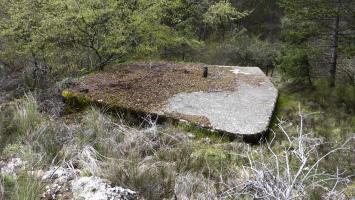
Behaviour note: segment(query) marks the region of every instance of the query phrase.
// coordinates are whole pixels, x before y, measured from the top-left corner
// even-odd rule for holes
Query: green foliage
[[[0,182],[2,185],[4,192],[5,193],[1,195],[3,195],[2,198],[7,199],[5,198],[10,198],[11,196],[12,191],[13,191],[16,184],[16,180],[13,176],[9,176],[5,175],[6,176],[2,176]]]
[[[354,197],[355,195],[355,183],[350,184],[352,185],[347,186],[344,192],[347,197],[350,198]]]
[[[222,149],[214,147],[209,147],[202,144],[199,144],[201,145],[195,147],[194,150],[190,156],[190,160],[188,164],[188,168],[184,170],[190,169],[192,171],[200,171],[206,174],[210,172],[210,175],[218,174],[221,170],[226,170],[225,168],[227,167],[229,162],[230,162],[230,155]]]
[[[283,41],[288,44],[288,48],[303,48],[307,53],[309,63],[312,59],[314,63],[312,67],[323,68],[329,68],[329,73],[325,74],[323,71],[323,75],[330,75],[330,83],[333,87],[335,84],[335,78],[339,69],[339,64],[343,58],[347,57],[348,58],[353,57],[352,53],[353,45],[352,41],[354,40],[352,32],[354,31],[354,19],[353,14],[355,11],[355,4],[350,0],[340,0],[336,1],[320,0],[319,1],[307,0],[290,1],[286,0],[278,0],[279,5],[285,12],[285,16],[283,20]],[[300,54],[296,52],[293,52],[301,56],[297,59],[295,58],[292,60],[304,60]],[[293,74],[297,77],[297,72],[296,74],[290,69]],[[313,55],[315,51],[317,54]],[[322,63],[317,65],[316,63]],[[307,73],[307,70],[303,70]]]
[[[243,34],[234,37],[223,42],[215,43],[210,43],[196,50],[191,56],[190,60],[192,60],[209,64],[224,65],[254,66],[257,66],[264,70],[268,74],[274,67],[276,62],[275,59],[279,56],[281,49],[281,44],[277,43],[272,43],[266,40],[262,40],[257,37],[253,37]]]
[[[11,182],[11,186],[7,189],[12,192],[7,197],[11,200],[34,200],[39,199],[42,193],[44,188],[44,184],[39,180],[36,177],[28,175],[27,172],[22,172],[17,179]]]
[[[336,91],[337,91],[340,102],[345,104],[347,108],[349,108],[350,110],[348,111],[353,112],[355,112],[355,85],[338,85]],[[351,110],[351,108],[352,108],[354,109]]]
[[[14,157],[18,157],[23,158],[27,156],[23,156],[28,152],[29,149],[26,149],[23,145],[16,143],[10,143],[12,144],[8,144],[4,149],[2,153],[2,157],[5,159],[10,159]]]
[[[102,69],[107,64],[115,61],[122,62],[136,53],[150,53],[156,51],[158,47],[164,43],[167,35],[171,36],[169,27],[164,26],[159,23],[160,13],[163,1],[157,0],[152,1],[148,0],[141,0],[136,2],[118,1],[98,1],[94,0],[84,1],[74,1],[74,0],[43,2],[34,2],[31,0],[24,0],[20,1],[0,1],[5,17],[1,17],[0,24],[1,28],[0,35],[4,40],[2,56],[5,60],[13,61],[13,58],[8,55],[24,56],[26,62],[30,62],[37,68],[48,65],[56,71],[73,64],[90,69]]]
[[[278,101],[276,115],[277,119],[282,119],[294,123],[298,123],[297,118],[297,114],[301,107],[301,113],[314,113],[306,118],[305,119],[305,129],[319,137],[323,138],[327,141],[340,143],[352,135],[355,129],[355,122],[352,116],[355,111],[353,105],[354,100],[350,98],[351,99],[344,100],[344,96],[343,91],[353,90],[353,86],[349,85],[339,85],[335,88],[331,88],[328,81],[324,79],[315,80],[314,87],[304,88],[295,92],[293,87],[286,87],[281,89]],[[349,108],[348,105],[352,105]]]
[[[162,22],[168,26],[173,28],[175,35],[168,45],[163,48],[161,53],[163,58],[171,59],[201,61],[196,58],[197,54],[205,54],[205,52],[200,52],[199,49],[203,48],[206,43],[223,40],[230,36],[230,37],[240,30],[240,19],[244,18],[251,12],[247,11],[238,11],[237,6],[228,1],[208,1],[204,0],[190,1],[182,0],[180,1],[169,1],[163,11]]]
[[[211,26],[216,28],[220,27],[225,28],[233,22],[242,18],[246,17],[249,13],[250,12],[241,12],[239,11],[234,7],[232,5],[229,1],[225,0],[222,0],[210,6],[208,10],[204,15],[204,22]]]
[[[4,182],[5,194],[5,198],[11,200],[32,200],[39,199],[41,194],[44,190],[44,184],[35,177],[27,175],[27,172],[22,172],[17,178],[6,176],[3,178]]]
[[[277,63],[278,61],[278,67],[280,71],[283,75],[283,78],[290,79],[292,83],[293,82],[298,83],[303,83],[308,81],[309,84],[312,84],[310,70],[310,66],[307,53],[305,49],[297,48],[291,48],[286,50],[278,57]]]
[[[246,17],[241,20],[241,25],[247,30],[250,35],[256,35],[260,37],[260,39],[264,40],[266,39],[277,42],[279,40],[281,31],[281,18],[284,16],[283,11],[278,4],[277,1],[271,1],[249,0],[235,0],[231,1],[234,5],[238,5],[238,8],[245,10],[251,10],[252,12]]]

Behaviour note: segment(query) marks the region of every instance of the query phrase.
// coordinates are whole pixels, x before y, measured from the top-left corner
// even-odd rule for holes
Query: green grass
[[[39,180],[35,177],[27,176],[27,172],[23,172],[16,178],[9,176],[3,176],[2,178],[3,186],[5,191],[4,196],[5,199],[14,200],[35,200],[40,199],[41,194],[44,192],[44,187],[45,185]]]
[[[305,116],[303,123],[304,132],[310,134],[314,137],[324,140],[325,144],[320,146],[319,149],[320,153],[327,153],[332,146],[339,146],[348,139],[354,136],[355,131],[354,112],[344,103],[339,105],[339,103],[343,97],[337,97],[341,92],[337,91],[338,88],[330,89],[326,83],[321,82],[314,88],[305,88],[307,89],[293,91],[292,88],[281,88],[275,116],[271,127],[277,134],[277,144],[283,144],[287,143],[286,137],[278,129],[277,124],[278,120],[282,120],[285,131],[291,134],[291,136],[296,136],[298,127],[294,125],[300,124],[299,112]],[[353,173],[354,165],[352,161],[354,159],[350,156],[347,156],[340,152],[336,152],[326,160],[327,164],[323,164],[321,168],[326,171],[333,171],[339,168],[349,174]]]
[[[281,119],[293,123],[297,123],[299,120],[298,114],[300,110],[304,114],[311,114],[304,119],[305,121],[306,130],[312,132],[315,136],[324,138],[328,141],[335,142],[341,142],[347,139],[352,134],[355,132],[355,124],[353,107],[349,107],[346,103],[339,103],[346,97],[340,97],[340,94],[333,94],[336,93],[340,93],[337,88],[331,89],[323,83],[322,83],[315,88],[310,88],[294,92],[290,92],[287,88],[281,88],[275,116],[275,119]],[[273,119],[274,124],[278,121]],[[352,101],[351,99],[347,99],[348,102]]]

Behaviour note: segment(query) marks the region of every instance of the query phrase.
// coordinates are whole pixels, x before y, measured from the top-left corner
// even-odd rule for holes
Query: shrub
[[[207,64],[220,65],[231,65],[254,66],[261,67],[267,74],[274,69],[275,59],[280,53],[281,45],[278,43],[272,43],[266,40],[262,40],[257,37],[254,37],[241,34],[222,42],[211,42],[201,43],[200,45],[181,47],[170,47],[168,51],[161,56],[166,59],[181,60],[179,56],[181,53],[184,61],[197,62],[202,62]]]
[[[308,55],[305,49],[303,49],[295,47],[290,47],[284,51],[277,59],[277,66],[279,70],[283,75],[283,77],[285,77],[291,81],[291,82],[298,83],[307,83],[307,82],[311,85],[313,84],[312,83],[310,71],[310,66],[309,62]]]

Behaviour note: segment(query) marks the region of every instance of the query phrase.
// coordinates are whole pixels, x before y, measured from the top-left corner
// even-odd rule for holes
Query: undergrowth
[[[347,192],[352,183],[348,175],[353,173],[351,160],[340,155],[350,153],[353,140],[345,134],[340,137],[339,141],[325,141],[312,125],[315,115],[306,114],[311,110],[307,105],[303,111],[299,109],[299,105],[293,97],[281,95],[279,103],[282,107],[278,112],[295,113],[303,119],[290,121],[279,117],[273,129],[274,136],[284,139],[269,139],[264,145],[254,146],[238,142],[228,142],[211,137],[205,137],[197,133],[186,133],[186,128],[158,125],[149,116],[145,120],[149,126],[139,127],[128,126],[122,119],[91,107],[79,117],[69,122],[61,119],[54,119],[38,111],[33,97],[28,96],[0,111],[5,114],[0,115],[2,149],[0,158],[5,161],[15,157],[27,161],[16,180],[2,174],[2,194],[11,199],[37,199],[44,186],[36,177],[27,175],[27,171],[33,171],[47,168],[54,165],[71,166],[79,170],[82,176],[98,176],[108,179],[114,184],[137,191],[144,199],[162,199],[166,198],[189,199],[250,199],[263,197],[263,199],[293,199],[310,198],[317,195],[327,199],[350,196]],[[12,134],[12,140],[5,138]],[[286,105],[290,110],[284,110]],[[275,185],[270,185],[274,181]]]

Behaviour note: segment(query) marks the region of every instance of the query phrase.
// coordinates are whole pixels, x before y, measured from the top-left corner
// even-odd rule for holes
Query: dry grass
[[[191,137],[177,128],[158,126],[156,120],[148,116],[145,120],[149,126],[141,128],[128,126],[120,120],[97,109],[90,109],[84,113],[82,117],[68,124],[48,118],[41,118],[40,126],[35,126],[25,134],[19,134],[15,143],[8,144],[6,149],[11,150],[13,155],[19,155],[30,164],[27,170],[43,169],[51,165],[60,165],[80,170],[82,175],[94,175],[109,179],[114,184],[137,191],[142,198],[149,199],[175,198],[180,199],[251,199],[255,198],[270,199],[301,199],[308,198],[316,191],[321,191],[326,199],[345,197],[341,189],[350,183],[341,170],[323,172],[324,160],[337,151],[348,151],[348,145],[332,148],[325,155],[317,151],[323,145],[322,141],[303,131],[303,117],[296,133],[286,133],[283,123],[279,125],[280,134],[284,134],[287,140],[281,144],[275,144],[273,139],[261,146],[251,146],[240,143],[221,143],[205,137]]]
[[[34,130],[41,120],[41,116],[38,110],[38,106],[36,101],[32,95],[25,95],[24,99],[21,101],[16,105],[16,109],[14,113],[13,121],[14,125],[18,128],[18,130],[21,134],[26,135],[30,134],[30,132],[34,131]]]

